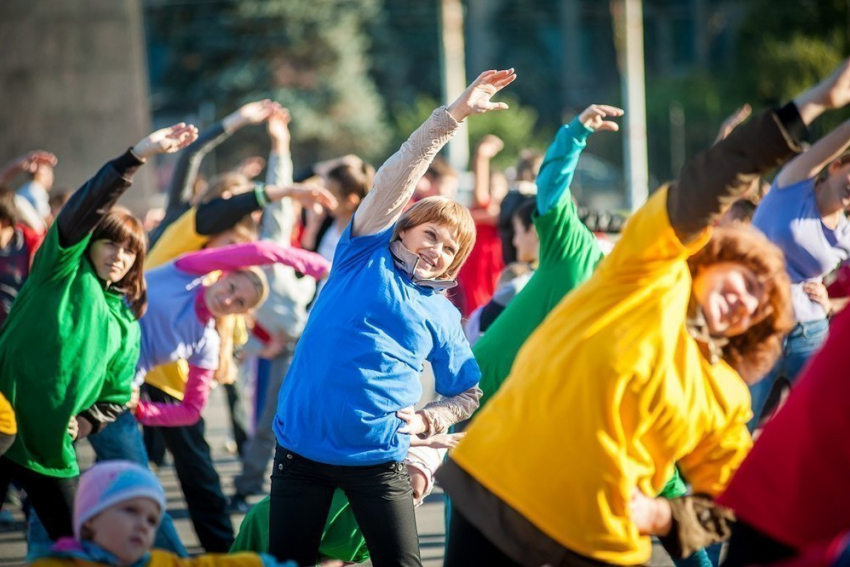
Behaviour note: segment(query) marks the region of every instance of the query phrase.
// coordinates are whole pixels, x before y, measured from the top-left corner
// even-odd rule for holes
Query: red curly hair
[[[795,325],[791,304],[790,280],[785,269],[784,257],[780,249],[753,227],[739,226],[715,228],[709,243],[688,260],[692,279],[701,268],[720,262],[731,262],[743,265],[755,274],[764,287],[764,296],[759,310],[764,314],[762,319],[743,334],[729,338],[729,343],[723,347],[723,358],[750,384],[764,376],[773,366],[781,353],[783,337]]]

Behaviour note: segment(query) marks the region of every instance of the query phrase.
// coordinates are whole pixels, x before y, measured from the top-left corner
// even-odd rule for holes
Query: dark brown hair
[[[7,187],[0,184],[0,222],[4,222],[10,225],[14,225],[18,222],[17,213],[17,209],[15,203],[15,195],[14,191]]]
[[[332,169],[328,174],[328,179],[334,180],[338,183],[340,195],[345,198],[351,195],[356,195],[361,201],[365,198],[372,186],[375,173],[374,167],[364,162],[358,166],[354,166],[347,164],[342,164]]]
[[[762,319],[741,335],[730,337],[729,342],[723,349],[725,361],[733,367],[749,383],[759,379],[770,370],[781,353],[783,337],[794,325],[791,303],[790,280],[785,269],[785,261],[780,249],[754,228],[744,225],[716,228],[708,244],[688,260],[691,274],[694,278],[700,268],[716,263],[727,262],[743,265],[752,271],[764,287],[764,298],[759,309],[764,315]]]
[[[118,243],[126,243],[136,254],[135,261],[125,276],[119,281],[115,283],[113,287],[124,295],[135,317],[139,319],[143,316],[147,308],[146,285],[144,278],[145,253],[147,248],[147,240],[142,222],[127,209],[121,206],[114,206],[97,226],[94,231],[90,242],[93,243],[98,240],[105,239]]]

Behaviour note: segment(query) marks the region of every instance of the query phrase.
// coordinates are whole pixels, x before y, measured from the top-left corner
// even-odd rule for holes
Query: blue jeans
[[[88,438],[95,451],[98,462],[109,460],[129,460],[148,469],[148,458],[142,434],[137,421],[129,411],[121,414],[115,422],[109,424],[100,432]],[[155,538],[154,547],[172,552],[181,557],[187,557],[188,553],[181,542],[171,516],[165,512]]]
[[[753,418],[748,425],[750,432],[754,430],[760,419],[771,392],[781,377],[793,386],[805,363],[820,349],[827,337],[830,322],[826,319],[822,320],[798,323],[784,340],[782,354],[770,372],[760,381],[750,387],[752,403]]]

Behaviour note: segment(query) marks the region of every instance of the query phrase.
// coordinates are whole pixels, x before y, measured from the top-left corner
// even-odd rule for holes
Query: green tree
[[[370,76],[369,30],[380,10],[380,0],[311,0],[307,3],[284,0],[223,0],[215,3],[193,4],[166,4],[149,9],[151,35],[154,41],[169,48],[162,73],[165,97],[190,106],[204,102],[214,102],[221,115],[249,100],[265,97],[273,98],[289,108],[293,116],[294,151],[301,162],[354,151],[368,159],[384,157],[391,134],[384,113],[382,100]]]

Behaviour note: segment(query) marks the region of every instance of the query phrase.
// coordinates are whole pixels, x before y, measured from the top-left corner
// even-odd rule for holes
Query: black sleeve
[[[754,179],[782,165],[802,150],[801,143],[808,132],[794,103],[790,103],[776,112],[764,111],[737,128],[725,139],[691,159],[684,168],[678,181],[670,186],[667,198],[667,208],[671,224],[682,242],[687,242],[708,226],[748,189]]]
[[[207,154],[230,136],[225,130],[221,121],[210,128],[201,133],[198,139],[189,146],[180,154],[167,190],[166,210],[163,220],[149,235],[149,247],[153,248],[165,230],[182,215],[190,209],[194,186],[202,160]]]
[[[181,210],[178,216],[187,210],[193,195],[193,187],[202,161],[206,154],[230,137],[221,121],[210,128],[201,133],[197,140],[190,145],[181,153],[176,165],[167,192],[166,214],[173,209]]]
[[[106,163],[98,172],[73,194],[61,211],[56,221],[61,246],[66,247],[79,243],[86,235],[92,232],[120,197],[132,185],[132,178],[142,162],[129,150],[122,155]]]
[[[501,313],[505,310],[505,306],[499,304],[491,299],[482,309],[480,316],[479,330],[482,334],[489,328]]]
[[[88,409],[77,415],[84,418],[92,424],[93,428],[91,434],[95,434],[101,431],[108,424],[115,421],[123,412],[128,410],[125,405],[106,402],[98,402]]]
[[[196,212],[196,230],[198,234],[205,236],[211,236],[230,229],[247,215],[261,208],[254,191],[250,191],[228,198],[218,198],[203,204],[199,206]]]

